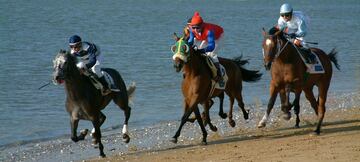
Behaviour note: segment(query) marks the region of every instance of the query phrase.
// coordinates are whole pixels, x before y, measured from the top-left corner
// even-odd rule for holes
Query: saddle
[[[305,51],[303,47],[298,48],[297,46],[296,48],[297,50],[306,67],[307,67],[307,72],[311,74],[321,74],[325,73],[323,66],[318,56],[315,54],[309,49],[305,49]],[[307,60],[310,59],[311,59],[311,61]]]
[[[214,78],[217,76],[217,69],[214,64],[212,59],[208,56],[204,55],[206,56],[204,56],[207,64],[211,71],[212,79],[213,77],[212,81],[216,83],[215,88],[220,89],[225,89],[227,80],[228,80],[228,77],[227,77],[225,68],[220,64],[220,71],[221,75],[223,78],[223,83],[221,84],[218,83],[220,82],[215,82]]]
[[[112,92],[118,92],[120,91],[115,84],[114,80],[113,79],[110,74],[109,74],[105,71],[101,70],[101,72],[103,75],[107,84],[108,85],[103,85],[99,80],[98,76],[94,73],[90,71],[85,72],[84,74],[89,77],[90,80],[96,89],[100,90],[103,96],[104,96]],[[104,91],[104,86],[105,86],[109,87],[108,91]]]

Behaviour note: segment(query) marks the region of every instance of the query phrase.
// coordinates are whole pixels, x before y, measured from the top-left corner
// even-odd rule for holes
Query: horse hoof
[[[266,123],[259,123],[257,127],[260,128],[264,128],[266,125]]]
[[[320,130],[316,130],[312,133],[315,135],[320,135]]]
[[[296,130],[298,128],[300,128],[299,125],[295,125]]]
[[[204,142],[203,140],[201,144],[203,145],[207,145],[206,139]]]
[[[209,128],[214,132],[218,132],[216,131],[218,130],[216,126],[213,126]]]
[[[235,127],[236,124],[234,120],[229,120],[229,124],[231,127]]]
[[[76,137],[71,137],[71,140],[76,143],[77,142],[79,141],[78,137],[74,136]]]
[[[101,153],[100,156],[100,158],[105,158],[107,156],[103,153]]]
[[[176,144],[177,142],[177,138],[172,138],[170,141]]]
[[[96,148],[97,147],[99,146],[97,146],[99,142],[97,141],[99,140],[93,139],[92,140],[92,145]]]
[[[227,114],[225,113],[221,113],[223,114],[219,113],[219,115],[222,119],[226,119],[227,118]]]
[[[291,119],[291,113],[290,112],[288,113],[283,114],[283,119],[288,121],[289,120]]]
[[[127,134],[123,134],[123,142],[128,143],[130,142],[130,138]]]

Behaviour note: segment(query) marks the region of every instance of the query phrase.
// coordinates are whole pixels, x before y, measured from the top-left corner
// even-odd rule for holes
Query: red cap
[[[196,11],[193,16],[191,20],[190,26],[191,25],[198,25],[203,23],[203,21],[199,13],[199,12]]]

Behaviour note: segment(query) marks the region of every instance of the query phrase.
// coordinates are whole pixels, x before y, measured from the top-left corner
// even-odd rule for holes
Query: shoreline
[[[106,158],[95,158],[84,161],[157,161],[161,162],[182,161],[360,161],[360,140],[353,140],[360,138],[360,108],[353,108],[342,110],[335,110],[326,112],[321,134],[316,136],[312,133],[315,128],[316,119],[315,116],[300,116],[301,121],[299,129],[294,129],[292,120],[288,121],[281,120],[273,127],[262,129],[253,130],[245,133],[240,131],[233,135],[221,137],[215,135],[209,132],[208,141],[208,145],[200,145],[201,139],[197,138],[194,144],[184,144],[182,141],[170,148],[155,150],[134,152],[122,154],[115,154],[111,155]]]

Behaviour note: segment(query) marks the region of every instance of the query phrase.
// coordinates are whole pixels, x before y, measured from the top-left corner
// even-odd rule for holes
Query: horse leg
[[[92,123],[95,129],[95,131],[94,135],[96,139],[97,142],[98,140],[98,144],[101,158],[102,157],[104,157],[107,155],[105,155],[103,150],[104,148],[104,147],[101,141],[101,135],[100,126],[101,124],[99,118],[94,118],[96,119],[92,121]]]
[[[210,107],[209,102],[206,102],[204,105],[204,110],[202,119],[203,119],[204,126],[206,126],[206,124],[209,124],[210,129],[215,132],[217,131],[217,127],[212,124],[211,121],[210,117],[209,112]],[[196,114],[195,115],[196,117]]]
[[[319,91],[318,106],[318,120],[317,127],[315,131],[315,132],[319,136],[322,123],[326,110],[325,104],[326,102],[327,97],[327,93],[329,86],[330,80],[328,83],[324,84],[320,84],[318,87]]]
[[[295,98],[293,103],[294,107],[294,112],[296,116],[296,121],[295,128],[299,128],[300,118],[299,119],[300,108],[299,101],[300,103],[301,90],[296,92],[295,93]]]
[[[80,140],[82,140],[77,137],[77,130],[79,119],[74,119],[74,117],[71,117],[70,121],[71,129],[71,137],[72,141],[77,142]]]
[[[265,127],[271,111],[273,107],[276,100],[277,94],[278,94],[278,90],[272,83],[270,86],[270,97],[268,103],[266,112],[263,117],[261,121],[259,122],[258,127],[259,128]]]
[[[225,119],[227,116],[227,114],[223,112],[223,104],[224,96],[224,92],[222,93],[218,96],[220,101],[219,111],[218,115],[223,119]],[[211,103],[210,108],[212,105]]]
[[[313,86],[309,87],[304,88],[304,90],[305,96],[310,103],[312,108],[313,108],[317,116],[318,114],[318,104],[315,98],[312,90],[313,88]]]
[[[198,122],[201,128],[203,135],[202,144],[206,145],[207,143],[207,132],[204,125],[203,124],[202,119],[200,115],[199,109],[198,108],[196,104],[195,107],[194,112]]]
[[[92,136],[93,140],[92,141],[93,145],[97,145],[98,143],[98,141],[95,136],[95,126],[92,130],[90,135]],[[101,112],[100,112],[99,116],[100,128],[101,126],[104,122],[106,120],[106,116]]]
[[[281,108],[281,109],[283,113],[283,119],[288,120],[290,120],[291,116],[291,114],[289,108],[290,107],[289,96],[290,94],[288,93],[286,87],[285,89],[281,89],[280,92]]]
[[[174,136],[172,137],[171,142],[176,143],[177,143],[177,139],[180,135],[181,130],[183,126],[186,122],[188,119],[190,115],[193,111],[194,110],[190,109],[190,108],[186,103],[185,107],[185,111],[182,117],[180,125]],[[201,125],[203,124],[202,122]],[[199,115],[200,117],[200,114]]]
[[[122,132],[123,143],[124,142],[129,144],[130,138],[128,131],[128,120],[130,119],[131,113],[131,108],[128,104],[128,99],[120,95],[119,95],[113,100],[116,105],[124,111],[124,114],[125,118],[123,127]]]
[[[127,106],[127,107],[128,108],[124,109],[124,113],[125,117],[124,123],[122,131],[123,137],[123,142],[128,143],[130,142],[130,136],[127,134],[129,134],[128,131],[128,121],[130,117],[131,113],[131,107]]]
[[[244,119],[247,120],[249,119],[249,111],[246,111],[244,107],[244,104],[243,99],[241,93],[238,93],[238,95],[236,95],[236,99],[238,103],[238,105],[240,108],[242,110]],[[240,90],[239,92],[241,92]]]
[[[233,119],[233,111],[234,97],[230,95],[227,96],[229,96],[230,104],[229,114],[228,119],[229,117],[228,122],[231,127],[235,127],[236,124],[234,120]]]

